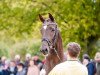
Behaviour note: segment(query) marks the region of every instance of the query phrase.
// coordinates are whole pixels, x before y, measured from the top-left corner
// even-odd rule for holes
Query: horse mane
[[[58,54],[59,56],[62,63],[63,61],[64,56],[63,53],[63,47],[61,35],[59,30],[58,29],[58,33],[57,37],[58,35],[57,40],[57,45],[56,43],[57,47]]]

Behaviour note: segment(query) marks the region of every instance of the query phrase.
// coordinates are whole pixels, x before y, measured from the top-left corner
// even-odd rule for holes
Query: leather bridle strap
[[[56,49],[54,47],[54,50],[57,56],[60,61],[61,62],[62,62],[59,55],[58,54]]]
[[[61,63],[61,61],[60,56],[58,54],[57,49],[56,51],[54,44],[55,46],[56,39],[58,32],[56,27],[56,30],[54,31],[56,31],[53,39],[51,39],[55,42],[53,43],[51,43],[47,38],[43,38],[42,40],[43,41],[41,42],[46,41],[49,47],[50,50],[52,46],[52,50],[53,48],[57,56]],[[54,45],[51,45],[52,44]]]
[[[45,41],[47,42],[48,46],[50,46],[51,42],[45,38],[44,39],[43,37],[42,42]]]

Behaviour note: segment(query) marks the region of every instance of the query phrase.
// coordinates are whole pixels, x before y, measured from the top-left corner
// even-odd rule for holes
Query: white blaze
[[[46,24],[45,26],[42,27],[46,30],[47,26]]]

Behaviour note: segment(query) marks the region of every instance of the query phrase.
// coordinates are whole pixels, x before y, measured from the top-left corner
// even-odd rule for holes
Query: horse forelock
[[[57,25],[57,23],[52,21],[51,20],[49,17],[47,20],[46,18],[43,24],[43,26],[48,25]]]

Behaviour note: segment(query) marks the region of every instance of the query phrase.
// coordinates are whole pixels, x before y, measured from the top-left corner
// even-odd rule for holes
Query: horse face
[[[49,15],[49,19],[42,19],[44,18],[40,15],[39,14],[40,20],[41,20],[43,24],[41,30],[42,38],[42,42],[41,51],[44,55],[49,54],[52,47],[54,43],[54,39],[56,34],[57,27],[56,23],[55,23],[52,15],[50,13]]]

